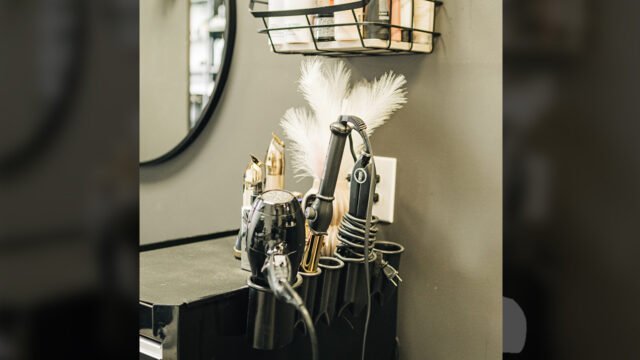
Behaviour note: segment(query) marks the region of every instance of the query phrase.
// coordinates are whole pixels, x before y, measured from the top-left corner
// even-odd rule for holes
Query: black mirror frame
[[[140,162],[141,167],[160,164],[166,162],[181,153],[193,143],[209,122],[215,109],[220,101],[227,79],[230,67],[235,44],[236,26],[236,9],[235,0],[225,0],[225,4],[227,13],[227,22],[225,32],[225,48],[223,52],[223,60],[220,75],[219,73],[218,82],[215,86],[212,96],[202,112],[196,124],[182,140],[170,150],[159,157],[149,160]]]

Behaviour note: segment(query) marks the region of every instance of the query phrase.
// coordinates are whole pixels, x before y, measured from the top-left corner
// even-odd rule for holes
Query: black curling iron
[[[375,165],[371,146],[364,121],[356,116],[344,115],[330,125],[331,136],[323,173],[318,193],[312,196],[310,205],[305,204],[305,215],[311,233],[306,245],[302,263],[302,271],[315,271],[323,241],[332,218],[334,194],[343,154],[347,139],[354,129],[363,139],[364,150],[352,173],[352,180],[350,206],[349,214],[344,215],[364,220],[359,228],[362,232],[364,261],[368,263],[372,246],[368,241],[371,237],[372,209],[375,181]],[[367,310],[361,356],[364,360],[368,325],[370,316],[370,296],[367,296]],[[369,266],[365,266],[367,294],[370,295]]]
[[[340,116],[338,120],[330,125],[331,136],[323,173],[318,192],[307,199],[312,203],[306,205],[305,214],[309,228],[310,234],[305,247],[305,251],[301,266],[304,272],[312,273],[316,271],[320,252],[333,215],[333,206],[334,194],[342,160],[343,154],[347,139],[353,130],[357,131],[368,145],[368,136],[366,132],[366,125],[360,118],[353,116]],[[359,212],[363,212],[362,218],[366,218],[368,198],[363,198],[355,201],[360,204]],[[371,160],[365,168],[375,175],[375,168]],[[365,186],[362,186],[362,194],[371,195],[368,191],[364,191]],[[370,176],[358,170],[358,176]],[[359,185],[370,184],[366,179]]]

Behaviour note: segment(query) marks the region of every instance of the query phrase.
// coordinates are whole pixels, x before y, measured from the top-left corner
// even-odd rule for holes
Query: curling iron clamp
[[[306,238],[303,258],[301,264],[301,270],[306,273],[316,273],[318,270],[318,264],[320,256],[321,251],[324,245],[324,240],[327,234],[326,232],[317,232],[313,230],[309,229],[307,233]],[[311,199],[314,197],[308,197]],[[304,201],[303,204],[307,204]]]
[[[342,156],[346,142],[347,137],[351,131],[346,121],[339,120],[330,125],[331,136],[323,174],[319,187],[318,193],[308,196],[303,202],[305,209],[305,214],[309,228],[309,235],[306,241],[302,264],[302,272],[312,273],[316,272],[321,251],[328,228],[332,219],[334,194],[339,173]]]

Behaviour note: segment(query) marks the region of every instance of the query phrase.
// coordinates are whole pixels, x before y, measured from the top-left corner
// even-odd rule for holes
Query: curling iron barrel
[[[340,170],[344,150],[347,138],[354,129],[363,137],[367,137],[366,130],[366,125],[359,117],[347,115],[341,115],[338,120],[330,125],[331,135],[330,141],[322,177],[320,184],[318,193],[313,196],[313,201],[309,207],[306,203],[305,215],[307,219],[311,234],[308,240],[303,263],[303,271],[308,272],[315,272],[317,268],[317,264],[325,235],[332,219],[334,194]]]

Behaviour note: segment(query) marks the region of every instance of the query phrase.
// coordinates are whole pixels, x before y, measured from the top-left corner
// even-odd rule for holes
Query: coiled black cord
[[[373,197],[375,189],[375,181],[370,181],[369,198],[367,204],[366,219],[360,219],[346,213],[343,218],[339,227],[338,234],[338,239],[342,244],[341,248],[346,248],[351,252],[359,256],[363,256],[363,260],[365,265],[365,272],[367,296],[367,300],[365,324],[362,344],[361,359],[365,360],[366,344],[371,311],[370,267],[369,269],[370,256],[377,231],[377,217],[375,221],[372,215]],[[366,126],[361,120],[357,123],[351,123],[355,130],[357,130],[363,141],[364,149],[371,157],[373,168],[375,174],[375,164],[371,145],[366,130]],[[355,158],[352,139],[350,138],[350,145],[352,154]],[[360,248],[362,249],[362,254],[358,253]],[[363,243],[358,244],[359,240]]]
[[[353,254],[359,257],[364,255],[366,224],[366,219],[360,219],[348,213],[343,216],[340,224],[337,237],[343,247]],[[376,240],[378,217],[373,216],[369,227],[368,244],[369,251],[373,250],[375,240]]]

